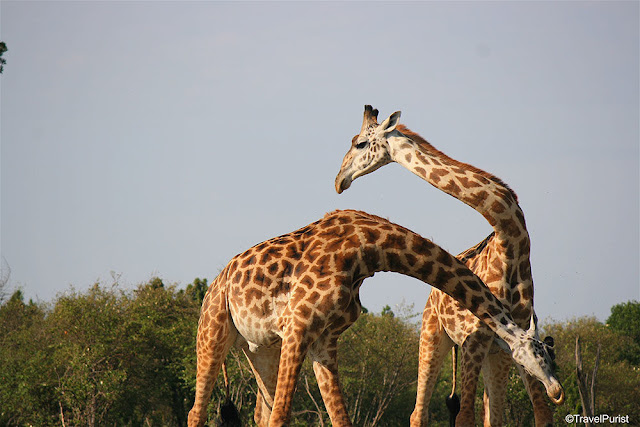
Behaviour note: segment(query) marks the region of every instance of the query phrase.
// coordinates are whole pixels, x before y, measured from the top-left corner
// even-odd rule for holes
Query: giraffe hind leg
[[[226,293],[221,291],[219,287],[212,286],[204,300],[197,333],[197,368],[195,401],[193,407],[189,413],[188,422],[189,427],[203,426],[207,420],[207,409],[213,388],[222,365],[226,356],[237,336],[237,331],[231,320],[227,305]]]
[[[250,351],[248,346],[243,346],[243,351],[248,360],[255,377],[258,386],[258,390],[256,398],[256,405],[254,413],[254,421],[260,427],[265,427],[268,425],[274,402],[279,367],[281,347],[278,345],[271,347],[257,347],[254,351]]]

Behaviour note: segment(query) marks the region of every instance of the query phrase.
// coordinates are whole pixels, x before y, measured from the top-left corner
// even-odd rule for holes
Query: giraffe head
[[[544,340],[540,340],[537,328],[537,318],[534,312],[532,314],[529,329],[523,333],[520,339],[508,346],[505,342],[500,339],[496,339],[497,343],[505,350],[511,353],[512,357],[517,364],[529,374],[541,381],[545,388],[548,396],[555,404],[559,405],[563,403],[565,397],[563,387],[555,376],[554,361],[555,356],[553,348],[553,338],[547,336]]]
[[[401,113],[400,111],[395,112],[380,124],[377,123],[377,118],[378,110],[373,109],[371,105],[366,105],[365,108],[362,127],[360,133],[352,138],[352,146],[345,156],[342,164],[341,169],[336,178],[335,185],[336,191],[340,193],[350,187],[352,181],[361,176],[368,174],[385,165],[391,162],[391,157],[387,140],[388,135],[396,129]]]

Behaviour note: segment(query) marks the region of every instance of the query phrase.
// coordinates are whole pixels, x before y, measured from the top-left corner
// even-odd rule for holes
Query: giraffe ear
[[[399,122],[399,119],[401,115],[401,111],[397,111],[392,114],[380,124],[376,130],[377,133],[387,134],[395,129]]]
[[[527,334],[533,337],[538,338],[537,321],[537,317],[534,311],[532,314],[530,320],[530,325]]]

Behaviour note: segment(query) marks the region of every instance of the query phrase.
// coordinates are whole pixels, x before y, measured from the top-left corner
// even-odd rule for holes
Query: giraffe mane
[[[359,216],[365,219],[373,220],[377,222],[382,222],[392,224],[390,219],[381,217],[370,213],[358,210],[352,209],[335,209],[335,210],[325,213],[324,217],[331,216],[337,213],[345,212],[349,212]],[[409,233],[413,233],[414,232],[405,227],[398,224],[393,224],[397,229],[402,230]]]
[[[396,128],[399,132],[416,143],[420,150],[427,154],[434,154],[440,159],[446,159],[450,165],[461,167],[461,168],[480,175],[505,188],[513,197],[516,203],[518,202],[517,194],[502,180],[496,176],[483,170],[462,162],[453,159],[433,146],[419,134],[412,131],[402,124],[398,124]]]
[[[495,232],[491,232],[489,236],[479,243],[457,255],[458,260],[459,259],[464,263],[473,258],[479,255],[486,247],[491,240],[491,239],[495,237]]]

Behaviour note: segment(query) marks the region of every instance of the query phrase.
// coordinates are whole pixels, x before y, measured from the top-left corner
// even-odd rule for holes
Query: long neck
[[[525,333],[514,321],[510,313],[481,280],[459,260],[432,242],[412,232],[408,232],[400,238],[385,237],[378,242],[370,242],[365,246],[362,259],[366,265],[363,277],[368,277],[379,271],[391,271],[416,278],[444,292],[449,295],[482,320],[502,339],[511,346],[520,332]]]
[[[553,375],[543,352],[545,351],[541,344],[534,336],[517,325],[511,315],[483,282],[460,261],[433,243],[412,232],[404,233],[404,245],[397,238],[390,238],[393,234],[388,235],[377,244],[361,247],[367,265],[377,264],[375,269],[370,271],[371,275],[376,271],[391,271],[414,277],[435,287],[446,293],[479,318],[494,332],[511,351],[511,355],[514,361],[544,384],[548,395],[560,403],[565,397],[561,385]],[[378,254],[378,262],[373,262],[372,256],[367,256],[367,251]],[[501,341],[497,340],[498,345],[502,346]]]
[[[467,164],[456,161],[436,149],[424,139],[400,124],[397,129],[388,138],[392,160],[400,164],[432,185],[470,206],[481,214],[495,230],[498,238],[504,241],[516,241],[521,242],[525,237],[528,244],[528,236],[523,213],[517,201],[517,197],[513,191],[497,177]],[[528,252],[528,248],[523,248]]]

